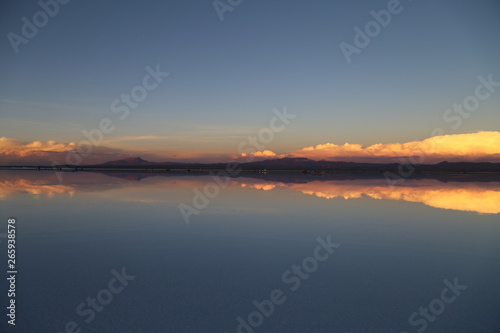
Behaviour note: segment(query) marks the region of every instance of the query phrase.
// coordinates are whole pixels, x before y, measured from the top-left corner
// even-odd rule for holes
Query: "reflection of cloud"
[[[283,183],[280,183],[270,182],[268,183],[257,183],[253,184],[241,183],[240,186],[242,187],[246,187],[261,190],[268,191],[273,189],[277,187],[285,187],[287,186]]]
[[[408,186],[389,187],[384,179],[378,181],[356,180],[314,181],[308,183],[279,185],[272,182],[268,184],[264,181],[246,183],[242,183],[241,187],[249,187],[257,189],[269,190],[279,186],[284,186],[291,190],[326,199],[343,198],[347,200],[360,198],[364,196],[382,200],[402,200],[412,202],[420,202],[435,208],[469,211],[485,214],[493,214],[500,213],[500,187],[485,186],[479,183],[449,183],[445,184],[435,181],[407,181]]]
[[[411,202],[418,202],[436,208],[475,212],[483,214],[500,214],[500,182],[449,182],[445,183],[435,180],[415,180],[409,179],[401,186],[389,186],[385,179],[323,180],[318,180],[301,183],[284,182],[240,177],[231,179],[231,186],[267,191],[282,188],[325,199],[343,198],[347,200],[365,197],[381,200],[401,200]],[[72,196],[81,192],[92,193],[93,196],[101,196],[107,200],[111,199],[119,202],[156,203],[171,203],[180,200],[180,193],[186,196],[186,200],[192,200],[192,189],[203,187],[214,180],[210,177],[171,176],[163,177],[135,178],[138,180],[126,180],[127,174],[120,174],[121,179],[96,173],[66,173],[64,184],[59,184],[55,172],[20,172],[2,171],[0,175],[0,200],[4,200],[12,196],[27,194],[35,197],[68,194]]]
[[[112,177],[100,173],[88,172],[69,172],[64,174],[64,183],[60,184],[55,172],[45,171],[0,171],[0,200],[5,200],[17,195],[31,195],[37,198],[41,196],[51,197],[57,195],[67,195],[71,196],[84,193],[92,193],[92,197],[101,197],[105,200],[112,200],[120,202],[153,203],[164,203],[169,202],[164,193],[171,192],[170,198],[179,199],[179,189],[183,189],[192,197],[191,189],[206,185],[198,180],[187,177],[148,177],[140,177],[141,173],[118,173],[118,177]]]
[[[24,179],[19,179],[12,181],[0,181],[0,199],[4,199],[9,196],[25,193],[37,196],[44,195],[48,197],[52,197],[57,194],[68,194],[71,196],[76,192],[75,188],[70,186],[54,184],[46,184],[42,181],[35,182]]]
[[[332,143],[327,143],[294,151],[288,155],[295,157],[304,157],[316,160],[336,160],[345,159],[374,162],[378,159],[385,162],[389,159],[399,162],[398,157],[404,157],[415,156],[417,161],[423,156],[423,163],[431,163],[440,162],[446,160],[474,161],[478,160],[485,161],[500,161],[500,132],[491,131],[466,134],[461,134],[437,136],[420,141],[416,141],[404,143],[375,144],[367,147],[357,144],[346,143],[343,145],[339,145]]]
[[[365,185],[361,183],[354,183],[347,181],[332,181],[320,182],[317,181],[305,184],[294,184],[290,186],[290,189],[299,191],[306,194],[314,195],[318,197],[329,199],[340,197],[347,199],[359,198],[365,196],[375,199],[396,200],[402,200],[412,202],[420,202],[432,207],[465,211],[471,211],[479,213],[491,214],[500,213],[500,188],[484,188],[477,185],[473,186],[464,186],[455,184],[454,186],[446,185],[434,184],[430,186],[404,186],[390,187],[384,184],[374,185]]]

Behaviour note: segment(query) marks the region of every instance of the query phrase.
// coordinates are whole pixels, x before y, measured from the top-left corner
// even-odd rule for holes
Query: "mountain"
[[[159,163],[147,161],[143,159],[140,157],[134,157],[132,158],[125,158],[123,159],[106,162],[100,165],[115,166],[133,166],[152,165],[156,165]]]
[[[252,162],[242,163],[242,165],[255,168],[276,169],[286,170],[287,169],[326,169],[349,170],[355,169],[357,170],[364,171],[376,169],[377,170],[382,169],[393,169],[398,167],[397,163],[386,164],[374,163],[360,163],[354,162],[332,161],[321,160],[317,161],[306,158],[283,158],[279,159],[274,159]]]
[[[266,169],[273,170],[325,170],[354,172],[375,171],[386,171],[399,172],[401,168],[405,172],[411,169],[415,172],[458,172],[462,173],[471,172],[500,172],[500,163],[480,162],[449,162],[445,161],[437,164],[405,165],[401,165],[397,163],[365,163],[334,161],[316,161],[305,158],[292,158],[286,157],[286,158],[240,163],[241,169],[250,170]],[[173,168],[178,169],[226,169],[226,163],[195,163],[163,162],[159,163],[147,161],[139,157],[134,158],[127,158],[108,162],[98,165],[102,167],[110,167],[117,166],[131,168],[142,166],[149,166],[153,169]]]

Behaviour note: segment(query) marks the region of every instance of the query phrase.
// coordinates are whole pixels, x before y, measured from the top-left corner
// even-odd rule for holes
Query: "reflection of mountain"
[[[362,179],[369,180],[374,179],[385,180],[386,174],[375,172],[365,172],[345,173],[341,172],[329,173],[318,175],[304,174],[301,172],[287,172],[277,171],[265,173],[260,173],[256,171],[243,171],[239,176],[248,178],[257,179],[268,182],[299,183],[304,183],[316,180],[337,180]],[[500,182],[500,173],[475,173],[471,174],[451,173],[423,173],[412,175],[406,179],[402,178],[404,183],[409,179],[415,180],[420,179],[433,179],[442,182]],[[174,177],[181,176],[204,177],[212,173],[208,171],[198,171],[187,173],[184,171],[172,171],[166,172],[164,169],[159,171],[151,170],[147,171],[141,170],[132,171],[126,170],[117,171],[107,170],[92,171],[90,172],[101,173],[107,176],[116,177],[127,180],[135,180],[139,181],[149,177]]]
[[[311,177],[298,174],[288,174],[282,173],[277,176],[247,174],[243,173],[244,176],[231,178],[231,186],[268,191],[283,189],[294,191],[324,199],[332,199],[336,198],[353,199],[364,197],[382,200],[401,200],[411,202],[418,202],[436,208],[475,212],[483,214],[500,214],[500,183],[498,176],[488,181],[484,176],[480,181],[466,181],[468,176],[458,175],[456,179],[448,179],[444,182],[434,179],[408,179],[396,186],[389,186],[383,177],[358,178],[335,175],[331,177]],[[181,189],[201,188],[215,179],[209,176],[181,174],[162,174],[114,172],[110,173],[111,177],[101,173],[83,172],[65,173],[61,184],[54,172],[0,171],[0,200],[13,196],[26,194],[37,196],[74,195],[81,192],[93,193],[102,192],[106,196],[112,196],[117,200],[143,202],[147,196],[150,202],[166,200],[155,196],[167,190],[174,191]]]

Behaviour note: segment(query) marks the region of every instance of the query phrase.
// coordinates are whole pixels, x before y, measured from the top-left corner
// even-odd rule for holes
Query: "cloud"
[[[66,143],[57,142],[53,140],[45,141],[35,141],[27,143],[17,140],[4,137],[0,137],[0,165],[49,165],[54,162],[58,164],[72,163],[67,159],[70,154],[77,152],[78,147],[74,142]],[[100,163],[119,158],[129,157],[130,155],[121,150],[103,146],[92,146],[92,152],[89,154],[81,153],[83,164],[89,164]]]
[[[0,137],[0,152],[5,154],[9,154],[21,156],[25,156],[32,153],[37,152],[61,152],[68,151],[76,149],[76,144],[72,142],[68,144],[61,143],[57,143],[53,140],[45,142],[37,141],[32,142],[26,144],[20,141],[15,140],[4,137]]]
[[[245,158],[252,157],[256,157],[273,158],[277,158],[284,157],[284,155],[279,155],[269,150],[265,150],[261,151],[257,151],[252,153],[243,153],[242,152],[241,157],[247,157]]]
[[[161,162],[167,161],[200,162],[226,162],[232,159],[241,162],[288,157],[304,157],[316,160],[345,161],[383,163],[395,162],[412,163],[416,164],[423,163],[430,164],[445,161],[469,161],[500,162],[500,132],[496,131],[483,132],[437,136],[420,141],[415,141],[403,143],[379,143],[368,146],[354,143],[347,143],[340,145],[333,143],[326,143],[297,150],[282,155],[270,150],[264,150],[232,156],[215,145],[208,149],[182,149],[178,147],[173,152],[171,147],[164,147],[151,150],[151,146],[140,146],[140,149],[131,149],[130,145],[123,149],[106,146],[92,146],[90,154],[73,142],[63,143],[51,140],[43,141],[24,142],[0,136],[0,165],[50,165],[55,162],[59,164],[96,164],[127,157],[141,156],[147,160]],[[155,136],[139,136],[137,137],[123,137],[119,140],[129,140],[143,142],[163,138]],[[68,156],[73,156],[80,148],[81,162],[75,158],[68,160]]]
[[[257,151],[250,153],[242,153],[239,155],[233,155],[231,158],[238,161],[239,162],[247,162],[263,160],[272,159],[277,159],[282,158],[288,156],[285,154],[277,154],[274,152],[270,150],[264,150],[262,151]]]
[[[461,134],[437,136],[420,141],[415,141],[404,143],[392,143],[384,144],[380,143],[365,147],[359,144],[346,143],[343,145],[339,145],[332,143],[321,144],[313,147],[308,147],[291,152],[288,156],[297,157],[304,157],[316,160],[332,160],[378,162],[401,162],[402,157],[407,158],[412,156],[411,163],[433,163],[446,160],[451,161],[493,161],[500,162],[500,132],[489,131],[491,132],[480,132],[468,134]]]

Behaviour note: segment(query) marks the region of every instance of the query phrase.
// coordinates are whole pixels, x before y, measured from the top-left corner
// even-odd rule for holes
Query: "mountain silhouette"
[[[387,171],[398,172],[402,168],[413,168],[415,172],[459,172],[463,173],[472,172],[500,172],[500,163],[480,162],[451,162],[445,161],[435,164],[403,165],[396,163],[365,163],[321,160],[317,161],[306,158],[287,158],[273,159],[251,162],[240,162],[241,169],[250,170],[268,169],[273,170],[322,170],[345,171],[349,172],[354,171],[358,172],[369,171]],[[153,162],[145,160],[140,157],[133,157],[108,162],[97,165],[105,167],[122,167],[131,168],[144,166],[148,166],[152,169],[174,168],[197,169],[226,169],[226,163],[205,163],[173,162]]]

